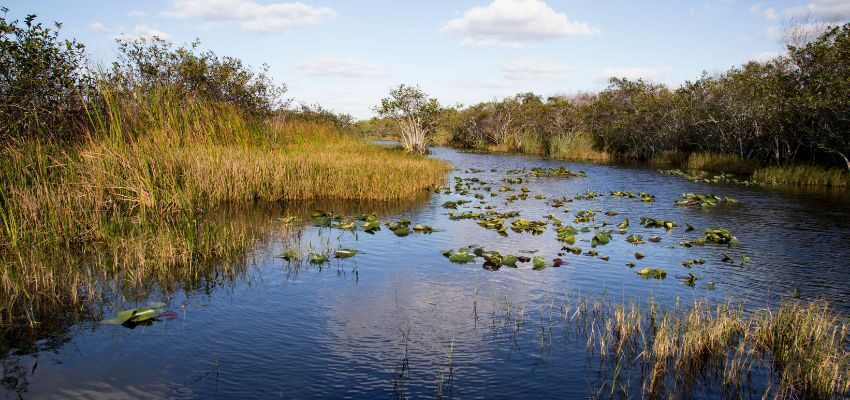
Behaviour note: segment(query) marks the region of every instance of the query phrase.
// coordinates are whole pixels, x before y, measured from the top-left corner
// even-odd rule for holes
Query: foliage
[[[441,129],[452,133],[447,143],[466,148],[487,148],[504,151],[543,152],[551,156],[586,159],[605,159],[609,157],[679,164],[696,168],[750,175],[760,164],[779,165],[798,163],[850,167],[850,23],[828,30],[812,42],[796,47],[789,47],[787,55],[763,63],[751,62],[718,74],[705,73],[698,79],[673,88],[647,81],[612,78],[607,88],[598,93],[550,97],[545,100],[531,93],[522,93],[502,99],[475,104],[459,109],[444,109],[442,113],[448,115]]]
[[[84,45],[73,40],[62,40],[59,35],[61,24],[57,22],[51,27],[35,21],[36,15],[28,15],[21,24],[18,20],[8,21],[5,16],[9,9],[0,7],[0,96],[0,140],[7,141],[12,138],[31,137],[38,135],[65,140],[80,134],[79,126],[84,119],[85,100],[94,86],[85,69],[86,58]]]
[[[397,88],[391,89],[388,97],[383,99],[380,106],[376,107],[375,111],[382,117],[388,117],[396,120],[400,127],[403,143],[406,149],[418,154],[424,154],[426,150],[426,138],[434,129],[440,109],[439,104],[436,99],[430,97],[417,86],[408,86],[401,84]]]
[[[237,106],[244,111],[252,115],[266,116],[283,105],[281,98],[286,90],[286,85],[276,85],[267,74],[268,66],[264,65],[258,73],[237,58],[217,55],[211,51],[199,51],[200,42],[196,41],[188,45],[175,47],[172,43],[157,37],[118,41],[119,58],[113,64],[108,80],[115,83],[124,90],[148,90],[161,87],[178,88],[188,97],[196,96]]]

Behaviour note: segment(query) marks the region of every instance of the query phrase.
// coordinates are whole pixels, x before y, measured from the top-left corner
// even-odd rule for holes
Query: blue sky
[[[532,90],[545,96],[603,89],[608,75],[642,78],[674,85],[699,76],[703,71],[718,72],[750,60],[767,58],[782,51],[781,36],[783,21],[805,14],[816,18],[850,14],[850,0],[756,1],[734,0],[698,1],[596,1],[540,0],[373,1],[304,0],[300,2],[273,0],[29,1],[0,1],[10,9],[9,16],[17,19],[34,12],[43,21],[62,21],[64,35],[75,37],[87,45],[93,59],[106,63],[115,56],[115,37],[160,35],[178,44],[200,39],[204,48],[243,59],[251,65],[269,64],[271,76],[289,86],[288,96],[299,102],[314,103],[361,118],[372,116],[371,109],[393,84],[417,84],[444,104],[468,104]]]

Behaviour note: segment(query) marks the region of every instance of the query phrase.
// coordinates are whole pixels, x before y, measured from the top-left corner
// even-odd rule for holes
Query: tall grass
[[[691,153],[688,157],[684,165],[687,169],[731,173],[742,175],[748,175],[753,173],[758,166],[758,163],[750,160],[745,160],[734,154],[726,154],[706,152],[700,152],[696,153]]]
[[[547,298],[539,307],[529,310],[528,325],[522,313],[512,313],[507,297],[504,307],[494,301],[492,312],[495,330],[507,325],[514,339],[505,343],[515,343],[518,336],[541,342],[539,332],[564,332],[564,341],[545,338],[545,345],[570,342],[573,338],[582,339],[588,354],[588,366],[596,374],[597,397],[616,398],[681,398],[693,393],[702,393],[713,398],[745,398],[754,397],[786,399],[809,398],[846,399],[850,394],[850,346],[846,316],[834,311],[825,301],[785,302],[776,307],[748,310],[729,302],[714,303],[698,298],[690,302],[677,301],[673,306],[663,306],[651,299],[647,301],[627,300],[613,301],[608,296],[590,297],[565,295],[562,303]],[[471,309],[478,311],[477,293],[473,293]]]
[[[104,88],[105,106],[91,110],[84,141],[70,145],[34,139],[8,143],[0,148],[0,254],[4,268],[0,272],[1,324],[23,316],[33,321],[33,304],[49,298],[51,303],[77,302],[79,296],[92,297],[93,291],[83,287],[97,285],[85,277],[101,276],[106,269],[139,286],[148,276],[172,273],[181,277],[200,264],[242,253],[251,246],[260,228],[209,216],[210,212],[225,206],[251,206],[257,203],[320,199],[394,201],[413,199],[444,181],[448,164],[375,145],[339,131],[331,125],[306,122],[270,122],[247,117],[236,107],[216,102],[188,99],[167,89],[123,93]],[[69,253],[91,260],[91,271],[80,271],[87,262],[71,263]]]
[[[845,187],[850,186],[850,176],[846,171],[839,169],[825,169],[820,167],[808,165],[790,165],[788,166],[772,166],[759,169],[754,172],[753,179],[757,181],[772,184],[785,184],[811,186]]]
[[[592,138],[587,133],[577,133],[571,135],[561,136],[551,141],[548,150],[549,156],[556,158],[574,160],[603,161],[609,161],[611,157],[605,152],[596,150],[593,144]]]

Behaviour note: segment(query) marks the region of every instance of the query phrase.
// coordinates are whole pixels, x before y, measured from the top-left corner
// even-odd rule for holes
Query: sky
[[[62,35],[84,42],[94,62],[106,64],[116,56],[115,39],[157,36],[180,45],[199,39],[202,47],[223,55],[238,57],[255,68],[267,63],[273,80],[288,85],[287,97],[298,103],[315,104],[360,118],[373,117],[373,109],[394,85],[415,84],[445,105],[471,104],[529,91],[548,96],[605,89],[607,76],[640,78],[673,86],[698,78],[703,72],[719,72],[752,60],[766,60],[784,51],[781,32],[790,19],[806,15],[816,18],[850,15],[850,0],[801,0],[750,1],[742,0],[670,1],[472,0],[436,1],[303,0],[299,2],[271,0],[218,0],[78,1],[0,1],[8,9],[7,18],[20,19],[35,13],[42,22],[62,21]]]

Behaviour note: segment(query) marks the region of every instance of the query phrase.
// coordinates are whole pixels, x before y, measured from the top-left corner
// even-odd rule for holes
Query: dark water
[[[803,299],[825,298],[844,313],[850,312],[850,195],[846,192],[817,192],[693,183],[646,168],[580,164],[517,156],[462,154],[438,148],[433,156],[450,160],[457,169],[449,176],[474,177],[491,182],[495,191],[508,169],[563,166],[588,173],[586,178],[540,177],[526,182],[530,198],[505,204],[506,193],[484,199],[498,211],[520,210],[522,219],[540,220],[550,213],[572,225],[572,211],[595,209],[618,212],[617,217],[598,214],[596,224],[631,219],[629,234],[660,235],[663,241],[635,246],[625,241],[625,235],[614,234],[611,243],[595,250],[611,259],[565,254],[566,265],[534,272],[527,263],[518,269],[484,270],[479,262],[458,266],[439,254],[447,249],[476,244],[509,255],[528,250],[552,260],[562,248],[551,227],[542,235],[509,232],[508,238],[481,228],[473,220],[451,221],[441,203],[461,196],[437,194],[413,205],[382,211],[382,219],[405,218],[439,228],[439,232],[398,237],[386,228],[372,235],[309,227],[293,237],[272,237],[251,256],[249,272],[238,283],[211,290],[173,293],[165,299],[180,318],[134,329],[85,322],[39,342],[35,351],[12,352],[2,362],[5,397],[46,398],[337,398],[434,397],[475,398],[584,398],[598,393],[599,365],[589,360],[583,339],[549,328],[562,314],[567,299],[578,294],[605,295],[615,300],[653,298],[666,305],[695,298],[730,299],[751,308],[776,305],[796,290]],[[293,245],[318,249],[349,247],[364,252],[348,259],[332,261],[324,266],[290,265],[276,256]],[[741,245],[682,248],[678,243],[714,226],[729,228]],[[707,209],[677,207],[672,203],[682,192],[713,193],[736,198],[740,203]],[[640,227],[640,216],[669,219],[697,227],[691,232]],[[570,197],[591,190],[604,195],[554,208],[533,196]],[[689,272],[680,262],[701,258],[707,262],[689,270],[701,278],[693,289],[676,278]],[[657,201],[649,203],[607,195],[614,190],[653,193]],[[642,267],[663,268],[669,273],[666,280],[643,279],[634,273]],[[577,245],[589,251],[591,233],[581,233]],[[750,256],[749,264],[721,262],[724,251],[735,261]],[[353,204],[333,210],[340,212],[370,211]],[[461,210],[474,210],[473,190]],[[305,212],[314,206],[302,205],[284,214]],[[637,250],[647,255],[642,261],[633,257]],[[483,169],[482,173],[464,173],[469,168]]]

